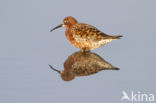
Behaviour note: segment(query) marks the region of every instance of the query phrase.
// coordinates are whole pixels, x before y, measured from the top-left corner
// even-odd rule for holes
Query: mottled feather
[[[94,42],[99,41],[105,39],[118,39],[113,36],[110,36],[102,32],[95,27],[94,26],[82,23],[78,23],[74,25],[71,29],[71,33],[72,33],[74,38],[78,38],[82,40],[82,41],[87,40],[96,41]]]

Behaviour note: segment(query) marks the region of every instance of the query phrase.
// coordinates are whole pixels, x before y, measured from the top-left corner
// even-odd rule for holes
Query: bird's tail
[[[114,67],[116,68],[111,69],[114,70],[119,70],[121,69]]]
[[[119,68],[115,67],[113,68],[110,69],[112,70],[121,70]]]
[[[118,36],[112,36],[112,39],[119,39],[124,36],[120,35],[116,35]]]
[[[113,67],[109,68],[103,68],[100,70],[119,70],[121,69],[116,67]]]

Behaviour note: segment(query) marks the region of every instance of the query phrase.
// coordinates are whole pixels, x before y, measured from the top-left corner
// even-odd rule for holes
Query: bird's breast
[[[70,42],[73,44],[75,40],[73,37],[71,32],[70,29],[66,29],[65,33],[66,37],[69,41]]]

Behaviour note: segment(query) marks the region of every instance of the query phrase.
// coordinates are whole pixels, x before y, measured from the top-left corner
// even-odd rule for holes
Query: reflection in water
[[[49,65],[51,69],[52,69],[60,74],[62,79],[65,81],[69,81],[75,78],[75,76],[86,76],[97,73],[98,72],[102,70],[118,70],[120,69],[113,66],[98,55],[94,53],[90,52],[76,52],[74,53],[70,56],[67,59],[64,63],[64,70],[62,71],[58,71],[60,70],[55,69],[50,65]]]

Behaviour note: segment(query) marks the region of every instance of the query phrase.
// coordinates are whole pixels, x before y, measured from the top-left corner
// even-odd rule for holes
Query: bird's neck
[[[66,28],[65,34],[67,39],[72,43],[74,42],[74,40],[73,36],[71,32],[71,28]]]

